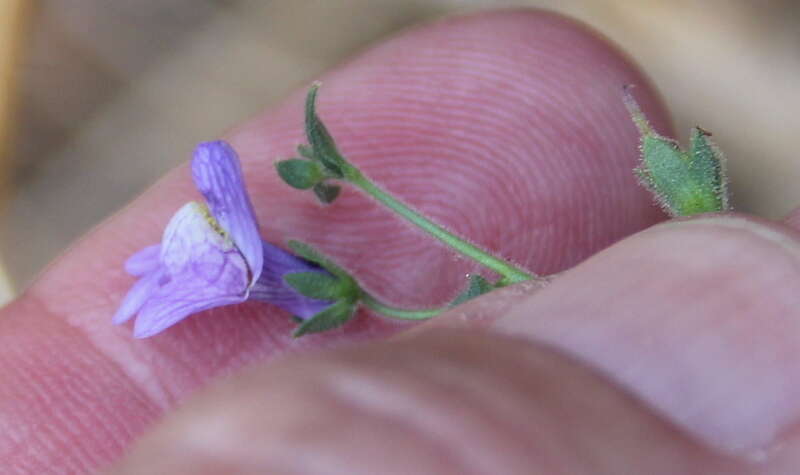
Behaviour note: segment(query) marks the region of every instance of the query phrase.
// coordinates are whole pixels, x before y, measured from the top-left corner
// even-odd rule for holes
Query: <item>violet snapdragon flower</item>
[[[192,314],[211,308],[238,303],[251,299],[272,303],[305,320],[332,303],[302,296],[284,281],[283,275],[295,272],[326,272],[317,266],[261,240],[253,208],[246,190],[237,154],[225,141],[203,143],[197,147],[191,166],[194,181],[207,203],[189,202],[172,217],[164,232],[161,244],[146,247],[129,258],[125,264],[126,271],[139,278],[124,299],[113,319],[114,324],[120,324],[137,315],[133,336],[140,338],[152,336]]]

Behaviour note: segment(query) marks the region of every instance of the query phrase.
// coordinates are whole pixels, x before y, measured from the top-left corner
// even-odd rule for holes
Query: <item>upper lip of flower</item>
[[[258,279],[263,267],[263,253],[260,235],[255,214],[244,184],[243,176],[237,155],[230,145],[223,141],[215,141],[199,145],[192,160],[192,175],[196,186],[205,199],[211,214],[222,231],[227,234],[244,258],[250,273],[250,288]]]

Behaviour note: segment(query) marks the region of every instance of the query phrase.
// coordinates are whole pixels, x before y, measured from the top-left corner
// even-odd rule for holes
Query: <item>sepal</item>
[[[318,272],[297,272],[293,273],[289,273],[283,276],[284,280],[293,288],[302,295],[311,298],[321,300],[337,300],[344,297],[348,297],[352,294],[347,287],[346,283],[331,275]]]
[[[310,146],[305,144],[301,144],[297,146],[297,152],[299,156],[306,158],[310,160],[316,160],[316,156],[315,156],[313,148]]]
[[[322,332],[340,327],[349,321],[355,314],[356,305],[351,302],[340,300],[306,320],[295,329],[292,335],[295,338],[308,334]]]
[[[344,170],[345,160],[340,154],[332,137],[316,112],[316,96],[321,83],[314,83],[309,90],[306,100],[305,113],[305,132],[311,148],[310,154],[313,159],[318,161],[323,167],[329,176],[335,178],[344,178]]]
[[[491,291],[495,287],[479,274],[469,274],[469,280],[467,288],[460,294],[453,301],[450,305],[452,307],[459,305],[467,301]]]
[[[695,165],[692,170],[699,180],[708,185],[710,189],[718,198],[721,211],[730,210],[726,165],[726,160],[720,149],[711,140],[711,133],[695,125],[690,132],[690,152]]]
[[[288,240],[288,247],[292,250],[294,254],[306,260],[316,264],[323,268],[335,276],[342,278],[352,279],[347,272],[313,247],[305,243],[294,240]]]
[[[276,168],[279,175],[287,184],[297,189],[305,190],[314,187],[323,179],[323,174],[318,164],[310,160],[293,158],[276,162]]]
[[[315,195],[322,204],[331,204],[339,195],[342,188],[338,185],[329,184],[322,182],[313,185],[313,190]]]

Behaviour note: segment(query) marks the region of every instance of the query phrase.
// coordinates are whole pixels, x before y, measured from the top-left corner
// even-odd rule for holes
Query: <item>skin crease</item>
[[[361,315],[341,331],[292,341],[288,315],[256,302],[203,312],[148,340],[132,340],[129,327],[112,327],[108,321],[133,279],[122,271],[123,260],[138,248],[157,242],[168,218],[186,201],[198,198],[184,165],[72,247],[0,316],[0,455],[5,473],[86,473],[116,465],[116,473],[420,473],[793,473],[794,407],[778,396],[793,393],[795,352],[790,324],[795,235],[785,228],[748,221],[735,232],[726,224],[648,231],[612,247],[541,289],[533,284],[475,301],[432,323],[384,343],[344,345],[396,334],[407,326]],[[323,77],[319,110],[345,154],[386,188],[445,225],[498,254],[544,274],[565,270],[619,240],[664,218],[633,179],[637,138],[620,99],[621,84],[636,83],[638,100],[658,130],[671,136],[664,109],[642,75],[617,51],[581,25],[540,11],[511,10],[451,19],[418,28],[371,49]],[[248,121],[227,136],[240,155],[264,238],[279,244],[292,237],[315,244],[352,271],[377,295],[410,306],[439,305],[455,295],[471,267],[362,196],[348,189],[332,207],[318,207],[310,194],[293,191],[277,181],[270,162],[290,155],[301,140],[302,89],[278,107]],[[697,321],[743,322],[754,308],[766,309],[767,322],[731,334],[746,342],[705,361],[700,344],[690,366],[677,364],[681,345],[661,346],[644,373],[627,370],[622,363],[637,359],[616,316],[644,311],[651,328],[679,341],[682,334],[714,335],[714,325],[668,327],[656,311],[666,299],[680,301],[691,286],[648,294],[629,309],[614,283],[636,282],[637,266],[625,260],[629,251],[664,253],[665,276],[650,268],[638,279],[675,279],[701,249],[690,246],[704,235],[730,243],[704,262],[707,270],[732,261],[720,274],[700,275],[759,307],[699,308]],[[703,412],[720,394],[697,389],[715,385],[714,371],[730,375],[721,382],[756,408],[749,418],[722,410]],[[662,373],[704,402],[689,421],[671,405],[651,383]],[[749,385],[720,357],[756,347],[777,352],[748,366],[748,376],[768,367],[758,386]],[[587,314],[598,331],[596,339],[577,338],[574,323]],[[764,420],[752,437],[732,437],[727,431]],[[495,328],[497,336],[478,329],[454,330],[468,321]],[[192,402],[190,394],[221,377],[223,381]],[[768,270],[784,261],[778,286]],[[189,402],[172,417],[155,424],[187,398]],[[588,293],[594,286],[606,291],[604,300]],[[739,278],[765,278],[752,288]],[[225,378],[248,364],[253,368],[232,379]],[[603,344],[614,350],[594,361]],[[749,267],[732,265],[747,253]],[[769,398],[759,399],[759,387],[769,388]],[[573,290],[581,298],[564,307]],[[129,445],[153,427],[135,449]],[[608,313],[592,302],[607,302]],[[315,350],[343,345],[325,354]]]

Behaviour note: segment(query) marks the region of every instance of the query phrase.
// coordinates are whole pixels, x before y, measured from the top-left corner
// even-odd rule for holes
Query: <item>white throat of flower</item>
[[[238,250],[226,232],[222,229],[205,204],[197,202],[189,202],[180,209],[172,218],[166,228],[162,239],[161,262],[172,272],[177,272],[192,263],[203,262],[220,254]]]

